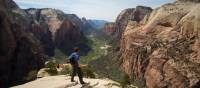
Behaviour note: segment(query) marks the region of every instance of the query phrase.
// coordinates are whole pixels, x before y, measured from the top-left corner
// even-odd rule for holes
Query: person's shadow
[[[92,88],[98,85],[99,83],[98,82],[92,85],[89,83],[84,84],[80,87],[83,88]],[[66,88],[72,87],[78,85],[78,82],[74,82],[74,83],[69,84],[64,87]]]
[[[92,85],[89,83],[87,83],[81,86],[83,87],[80,88],[92,88],[98,85],[99,83],[98,82]]]

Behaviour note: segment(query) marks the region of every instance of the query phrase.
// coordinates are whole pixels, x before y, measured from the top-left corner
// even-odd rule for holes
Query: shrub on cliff
[[[34,70],[30,71],[25,79],[25,80],[29,81],[33,80],[37,78],[37,70]]]
[[[123,88],[127,88],[127,85],[130,85],[130,79],[128,75],[126,74],[124,74],[122,80],[121,78],[120,83],[122,87]]]
[[[91,78],[95,78],[95,74],[91,67],[89,66],[84,66],[82,69],[84,76],[84,77]]]
[[[72,68],[70,64],[69,64],[65,66],[64,66],[63,70],[59,73],[62,75],[67,75],[71,74],[72,70]]]
[[[58,61],[53,60],[51,61],[49,61],[45,66],[46,68],[50,68],[46,71],[51,75],[57,75],[58,73],[56,67],[58,63],[56,62]]]

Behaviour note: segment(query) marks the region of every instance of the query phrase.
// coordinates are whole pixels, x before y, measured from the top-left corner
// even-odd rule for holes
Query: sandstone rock
[[[89,51],[89,47],[86,44],[87,41],[86,40],[82,32],[85,30],[91,28],[86,25],[88,24],[84,24],[80,18],[74,14],[66,14],[63,12],[59,10],[47,8],[43,9],[32,9],[34,8],[25,10],[32,19],[32,27],[33,25],[32,31],[41,42],[47,55],[52,56],[54,55],[54,49],[55,47],[61,49],[62,52],[68,55],[73,49],[73,47],[77,46],[81,48],[82,48],[82,52],[86,53]],[[73,29],[68,29],[71,28]],[[62,31],[63,33],[60,32]],[[68,24],[69,23],[71,24]]]
[[[37,74],[37,78],[41,78],[49,76],[52,76],[46,71],[50,69],[48,68],[42,68],[44,69],[40,69]]]
[[[12,88],[31,88],[29,87],[34,88],[48,88],[46,87],[51,88],[120,88],[119,82],[118,84],[117,82],[107,79],[94,79],[84,78],[84,80],[90,84],[86,85],[82,85],[77,82],[72,83],[71,81],[70,83],[70,78],[69,76],[65,76],[61,75],[62,76],[53,76],[41,78],[36,80],[22,85],[11,87]],[[75,80],[78,80],[77,76],[76,78],[75,76]]]
[[[0,13],[0,23],[1,27],[0,48],[0,54],[1,52],[0,59],[1,57],[0,64],[0,77],[1,83],[0,87],[3,88],[7,88],[8,86],[16,84],[25,82],[29,80],[35,79],[35,77],[28,74],[35,69],[36,71],[42,67],[43,67],[44,61],[46,59],[43,54],[39,41],[33,35],[29,30],[31,28],[29,23],[31,23],[25,18],[28,18],[26,14],[21,10],[18,7],[12,0],[0,0]],[[19,12],[23,12],[21,14],[17,13]]]
[[[69,53],[73,52],[73,47],[79,46],[83,52],[87,53],[88,50],[89,52],[89,47],[87,46],[85,42],[86,42],[86,39],[83,34],[80,30],[78,26],[77,26],[69,20],[65,19],[67,20],[64,20],[58,31],[56,32],[55,43],[58,48],[67,54],[71,54]],[[77,37],[74,37],[75,36]]]
[[[120,38],[122,34],[126,28],[129,21],[134,21],[139,22],[144,19],[144,17],[152,12],[152,9],[150,7],[138,6],[136,8],[132,8],[128,9],[125,10],[120,13],[116,20],[116,30],[115,28],[116,32],[116,36],[118,36]]]
[[[152,88],[156,87],[163,88],[193,88],[199,86],[199,80],[200,82],[199,75],[199,58],[199,30],[200,14],[197,8],[199,8],[199,3],[175,2],[176,3],[165,4],[160,7],[155,9],[149,16],[145,16],[144,19],[139,22],[129,21],[127,26],[125,30],[122,35],[120,47],[120,51],[123,52],[121,57],[123,60],[121,67],[130,77],[140,81],[142,84],[146,84],[148,88]]]
[[[44,66],[44,60],[49,59],[48,56],[54,56],[54,47],[59,47],[64,53],[69,54],[69,51],[75,46],[79,46],[84,49],[81,50],[86,53],[89,51],[89,47],[86,44],[87,41],[82,33],[83,28],[83,24],[81,20],[76,15],[72,14],[65,14],[60,10],[44,8],[45,9],[33,9],[23,10],[19,8],[13,0],[0,0],[0,26],[1,30],[0,34],[0,59],[1,57],[0,64],[0,77],[1,83],[0,87],[3,88],[14,85],[26,82],[32,80],[36,78],[35,74],[40,68]],[[59,32],[63,30],[63,33]],[[66,33],[70,31],[72,33]],[[65,39],[67,36],[68,40]],[[59,46],[55,46],[55,44],[58,45]]]

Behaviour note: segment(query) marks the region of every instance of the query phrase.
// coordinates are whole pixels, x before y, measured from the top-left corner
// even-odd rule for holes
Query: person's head
[[[74,52],[79,52],[80,50],[80,48],[76,47],[74,48]]]

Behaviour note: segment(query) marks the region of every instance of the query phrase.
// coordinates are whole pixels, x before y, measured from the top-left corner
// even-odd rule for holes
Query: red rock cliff
[[[82,48],[82,52],[87,53],[89,50],[89,46],[86,45],[87,42],[83,34],[82,35],[83,30],[86,30],[85,26],[80,18],[79,18],[74,14],[66,14],[63,12],[59,10],[47,8],[43,9],[37,9],[31,8],[33,9],[29,9],[25,10],[32,19],[32,27],[33,25],[32,31],[42,43],[42,44],[44,47],[47,55],[52,56],[54,55],[54,46],[64,52],[62,53],[68,54],[72,51],[74,46],[80,47]]]
[[[121,67],[130,77],[136,80],[139,80],[141,84],[146,84],[148,88],[152,88],[156,87],[161,88],[198,88],[200,85],[200,74],[199,76],[200,70],[199,68],[200,64],[200,37],[199,39],[200,33],[200,25],[199,27],[200,19],[200,14],[199,10],[200,4],[195,2],[174,2],[176,3],[165,4],[160,7],[155,9],[150,15],[146,15],[144,18],[139,21],[128,21],[128,24],[122,35],[120,47],[120,50],[122,53],[121,59],[123,60]]]

